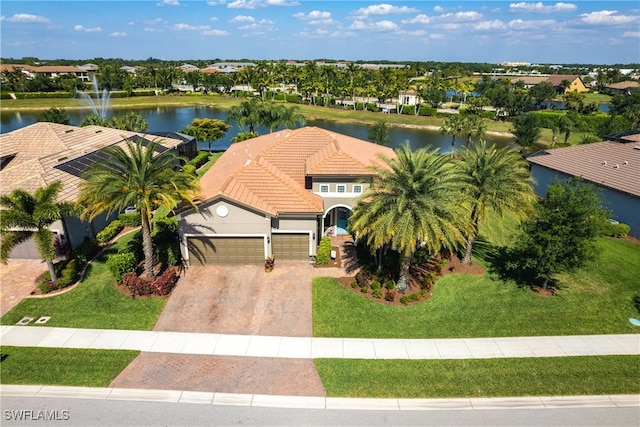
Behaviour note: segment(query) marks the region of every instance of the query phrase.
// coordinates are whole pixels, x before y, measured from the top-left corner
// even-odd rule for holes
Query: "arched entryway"
[[[332,206],[325,211],[323,218],[323,235],[333,236],[349,234],[348,230],[348,222],[351,212],[351,206],[341,204]]]

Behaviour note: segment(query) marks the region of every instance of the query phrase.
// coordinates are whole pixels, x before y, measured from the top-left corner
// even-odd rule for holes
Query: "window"
[[[329,189],[329,186],[327,185],[321,185],[320,188],[320,192],[323,193],[328,193]]]
[[[362,185],[354,185],[353,188],[353,192],[356,193],[361,193],[362,191]]]
[[[340,193],[344,193],[346,190],[346,186],[344,185],[337,185],[337,192]]]

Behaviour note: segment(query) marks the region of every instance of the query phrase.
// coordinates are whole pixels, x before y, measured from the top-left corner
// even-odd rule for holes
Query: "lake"
[[[166,107],[123,109],[116,110],[118,114],[123,114],[129,111],[135,111],[142,115],[148,122],[150,132],[166,132],[183,130],[194,118],[209,118],[225,120],[227,116],[227,110],[200,106],[198,107]],[[389,127],[391,141],[389,146],[396,149],[407,140],[413,150],[424,147],[439,148],[443,152],[449,151],[450,147],[451,137],[433,130],[395,127]],[[335,132],[366,140],[368,139],[368,126],[363,124],[345,123],[323,120],[307,121],[307,126],[315,126]],[[21,112],[2,112],[0,133],[6,133],[29,125],[38,121],[38,116],[43,113],[39,111]],[[89,110],[67,110],[67,114],[71,117],[71,124],[75,126],[79,125],[83,118],[89,114]],[[224,137],[218,142],[223,144],[228,143],[240,132],[245,131],[234,124]],[[487,134],[486,140],[500,146],[505,146],[511,144],[511,139]],[[257,132],[261,134],[269,133],[267,129],[257,127]],[[200,149],[208,149],[207,144],[201,144]],[[456,141],[459,146],[463,141],[458,137]]]

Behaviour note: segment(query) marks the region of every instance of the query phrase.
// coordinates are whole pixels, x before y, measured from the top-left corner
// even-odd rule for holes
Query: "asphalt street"
[[[416,411],[287,409],[175,403],[97,400],[59,398],[5,397],[1,399],[2,417],[0,421],[1,426],[202,426],[431,426],[577,426],[638,426],[640,422],[640,407],[574,408],[541,409],[442,410]]]

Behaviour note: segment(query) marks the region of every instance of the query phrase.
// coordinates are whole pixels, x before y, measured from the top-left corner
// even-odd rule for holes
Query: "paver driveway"
[[[311,281],[316,269],[307,264],[299,262],[280,262],[272,272],[266,273],[262,266],[192,266],[184,274],[171,296],[154,329],[162,331],[196,332],[257,335],[296,336],[312,336],[312,320]]]
[[[42,260],[20,259],[9,259],[7,264],[0,264],[0,315],[4,315],[34,290],[36,278],[42,273],[47,271],[47,266]]]

